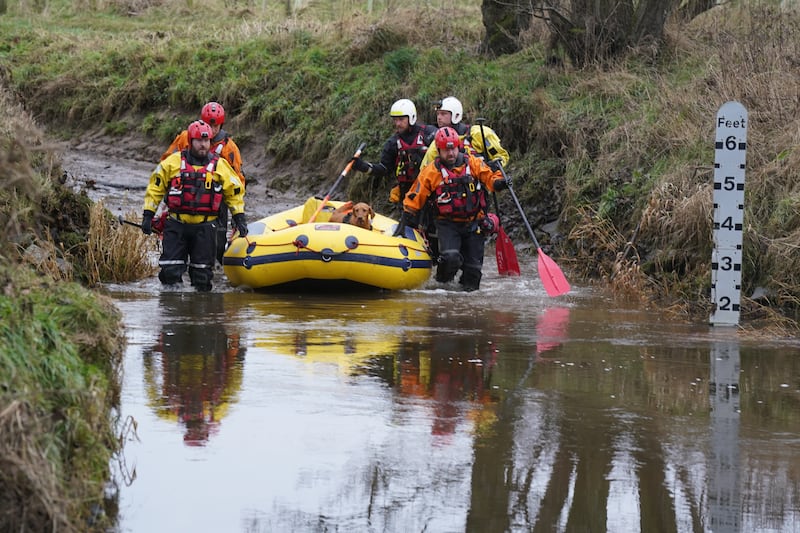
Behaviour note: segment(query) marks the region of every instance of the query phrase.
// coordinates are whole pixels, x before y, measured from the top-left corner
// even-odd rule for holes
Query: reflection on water
[[[479,293],[428,290],[344,297],[300,295],[170,293],[148,296],[117,296],[129,327],[122,412],[138,419],[140,443],[129,443],[125,456],[136,465],[137,480],[121,493],[121,531],[791,531],[800,530],[800,408],[800,346],[740,341],[734,329],[723,335],[706,327],[666,322],[659,313],[619,307],[587,291],[576,290],[569,299],[549,300],[536,284],[489,277]]]
[[[741,505],[739,493],[739,463],[739,383],[740,361],[739,347],[737,341],[718,341],[712,344],[710,359],[711,376],[709,382],[709,391],[711,402],[711,415],[712,445],[709,468],[709,520],[711,530],[715,532],[735,532],[740,530],[740,519]]]
[[[241,385],[245,348],[240,342],[240,334],[237,329],[226,323],[222,295],[210,293],[198,298],[179,292],[162,292],[157,307],[154,311],[159,317],[161,326],[156,344],[145,350],[143,359],[149,404],[160,417],[178,422],[184,429],[183,441],[188,445],[204,445],[212,434],[216,433],[230,403],[236,400],[236,395]]]

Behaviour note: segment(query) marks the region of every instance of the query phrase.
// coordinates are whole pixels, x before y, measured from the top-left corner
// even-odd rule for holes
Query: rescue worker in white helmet
[[[242,168],[242,159],[239,148],[228,132],[222,128],[225,121],[225,109],[219,102],[210,101],[201,108],[200,119],[212,127],[211,151],[217,153],[222,158],[226,159],[239,177],[242,184],[246,188],[246,180]],[[222,265],[222,259],[227,243],[227,228],[228,222],[227,207],[223,206],[220,210],[217,237],[217,248],[216,255],[218,262]],[[161,156],[162,161],[172,154],[189,148],[188,133],[186,129],[177,135],[168,148]]]
[[[199,291],[211,291],[216,250],[216,235],[220,208],[226,204],[233,215],[233,223],[240,236],[246,236],[248,231],[244,211],[244,184],[228,162],[210,149],[213,130],[208,124],[200,120],[191,123],[187,129],[189,144],[187,149],[172,154],[158,164],[151,176],[145,195],[143,210],[142,231],[146,234],[152,233],[152,221],[159,204],[164,198],[169,212],[163,233],[162,252],[159,262],[160,269],[159,278],[163,285],[181,284],[183,272],[188,268],[191,284]]]
[[[453,280],[458,271],[462,272],[459,281],[465,291],[473,291],[479,289],[482,271],[486,235],[495,230],[492,220],[486,215],[487,193],[507,189],[509,184],[499,171],[492,170],[482,159],[462,150],[462,142],[456,131],[449,127],[443,127],[436,134],[434,139],[440,155],[433,163],[423,168],[404,200],[404,212],[398,229],[402,235],[404,226],[417,227],[420,215],[428,199],[432,199],[439,244],[439,254],[435,279],[439,282],[446,283]]]
[[[390,203],[400,203],[421,170],[421,163],[428,147],[432,141],[437,128],[431,125],[425,125],[417,121],[417,111],[413,102],[408,99],[400,99],[393,103],[389,113],[393,121],[395,132],[384,144],[379,163],[370,163],[360,158],[355,159],[354,168],[358,171],[380,178],[391,175],[397,182],[390,195]]]
[[[471,126],[463,121],[464,116],[462,103],[456,98],[452,96],[448,96],[441,101],[437,108],[437,123],[439,128],[450,127],[454,129],[462,140],[464,150],[470,150],[474,155],[487,159],[489,166],[496,170],[500,168],[497,162],[498,158],[504,167],[508,165],[509,159],[509,154],[502,146],[499,138],[494,130],[487,126],[475,125]],[[423,168],[434,161],[438,155],[436,144],[431,143],[423,160]],[[487,140],[485,144],[483,139],[484,133]]]

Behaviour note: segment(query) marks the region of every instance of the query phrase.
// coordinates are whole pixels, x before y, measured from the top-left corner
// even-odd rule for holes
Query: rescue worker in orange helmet
[[[482,159],[461,151],[462,143],[456,131],[448,126],[436,132],[435,140],[440,156],[431,164],[423,168],[404,200],[404,212],[397,231],[402,234],[404,226],[417,227],[421,213],[430,197],[432,201],[439,244],[439,256],[437,262],[436,280],[443,283],[453,280],[458,271],[462,272],[459,282],[467,292],[479,289],[481,279],[486,235],[494,231],[492,220],[486,216],[487,193],[507,189],[509,184],[499,171],[493,171]]]
[[[211,141],[211,151],[216,153],[222,158],[226,159],[239,177],[243,187],[247,186],[246,181],[242,168],[242,160],[239,148],[227,131],[222,128],[225,121],[225,110],[221,104],[212,101],[205,104],[201,109],[200,120],[210,125],[213,133]],[[220,211],[217,238],[217,248],[216,255],[218,262],[222,265],[222,258],[227,242],[226,234],[228,222],[227,210],[224,206]],[[161,156],[161,162],[172,154],[189,148],[188,131],[184,130],[177,135],[168,148]]]
[[[393,103],[389,113],[394,125],[395,132],[384,144],[381,155],[380,162],[373,164],[358,158],[353,162],[355,170],[380,178],[391,175],[396,181],[396,185],[393,189],[389,199],[393,203],[400,203],[421,170],[421,163],[428,146],[432,141],[437,127],[417,122],[417,112],[414,103],[408,99],[400,99]]]
[[[248,231],[244,211],[244,187],[242,181],[227,161],[211,150],[212,127],[203,121],[194,121],[187,128],[189,148],[172,154],[158,164],[151,176],[145,195],[143,210],[142,231],[146,234],[152,233],[152,221],[159,203],[164,199],[169,212],[163,233],[163,248],[159,263],[160,268],[159,279],[165,285],[174,285],[182,282],[182,274],[188,268],[191,284],[199,291],[211,291],[217,244],[216,240],[219,211],[227,205],[233,215],[233,223],[241,236],[246,236]]]

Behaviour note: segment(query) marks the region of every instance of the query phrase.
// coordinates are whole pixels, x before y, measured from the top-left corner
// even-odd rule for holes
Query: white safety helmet
[[[451,96],[443,99],[439,108],[439,110],[451,112],[451,124],[458,124],[463,117],[463,107],[461,103],[457,98]]]
[[[416,123],[417,115],[416,107],[412,101],[408,99],[400,99],[393,103],[390,110],[390,116],[395,117],[400,117],[407,116],[409,120],[409,125],[413,125]]]

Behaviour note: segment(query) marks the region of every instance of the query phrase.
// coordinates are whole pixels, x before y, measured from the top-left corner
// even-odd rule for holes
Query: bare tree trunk
[[[679,0],[572,0],[568,9],[557,2],[538,2],[534,7],[534,15],[546,21],[552,34],[551,45],[562,49],[573,64],[579,67],[592,63],[605,61],[621,55],[631,48],[646,44],[660,46],[663,40],[663,31],[667,18]]]
[[[520,50],[520,46],[518,40],[519,34],[530,26],[530,16],[529,2],[522,0],[483,0],[481,8],[484,27],[486,28],[486,34],[482,46],[483,53],[493,56],[513,53]]]
[[[712,8],[717,3],[716,0],[686,0],[681,6],[678,11],[680,17],[684,20],[690,20],[694,18],[698,15]]]

